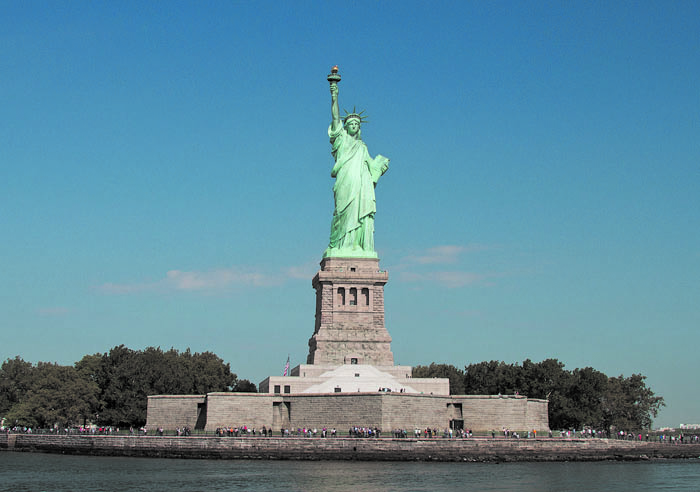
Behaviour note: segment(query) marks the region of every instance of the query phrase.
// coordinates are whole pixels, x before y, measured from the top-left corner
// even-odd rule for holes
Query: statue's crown
[[[356,112],[356,108],[354,106],[353,108],[353,112],[352,113],[348,113],[348,111],[344,109],[344,111],[346,114],[343,119],[344,125],[345,123],[346,125],[349,120],[354,119],[359,120],[360,124],[368,122],[367,121],[367,115],[364,115],[364,110],[359,113]]]

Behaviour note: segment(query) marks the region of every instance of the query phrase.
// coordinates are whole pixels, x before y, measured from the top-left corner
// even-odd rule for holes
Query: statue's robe
[[[388,159],[380,155],[372,159],[364,142],[349,135],[342,125],[334,132],[331,125],[328,131],[335,163],[330,175],[336,179],[333,189],[335,201],[335,208],[332,221],[329,247],[325,256],[340,256],[344,254],[359,255],[363,252],[374,253],[373,233],[374,229],[373,221],[376,210],[376,204],[374,188],[379,178],[388,168]]]

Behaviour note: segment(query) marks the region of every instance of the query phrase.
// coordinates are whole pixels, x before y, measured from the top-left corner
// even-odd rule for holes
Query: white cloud
[[[278,283],[266,275],[261,273],[251,272],[242,272],[231,269],[224,269],[205,272],[185,272],[177,270],[172,270],[167,272],[165,281],[168,285],[177,290],[196,290],[219,289],[234,285],[266,286],[271,284]]]
[[[310,280],[315,274],[319,270],[319,266],[318,262],[308,262],[306,264],[288,267],[285,271],[286,276],[290,278],[295,279]]]
[[[286,275],[270,275],[265,273],[235,268],[204,271],[191,271],[169,270],[162,279],[153,282],[115,283],[104,283],[97,288],[104,292],[114,294],[130,294],[142,292],[163,292],[182,291],[186,292],[197,291],[201,292],[220,291],[241,286],[256,287],[263,287],[282,284]]]
[[[487,274],[479,274],[471,272],[449,271],[443,271],[441,272],[435,272],[431,274],[435,282],[450,288],[454,288],[461,287],[483,282],[489,275]]]
[[[487,250],[487,246],[476,244],[464,245],[466,246],[454,245],[442,245],[429,248],[423,253],[418,255],[413,255],[405,257],[403,261],[407,263],[420,264],[453,264],[457,262],[461,254]]]
[[[107,282],[95,288],[109,294],[135,294],[145,292],[201,292],[205,293],[222,292],[241,287],[258,288],[280,285],[289,280],[310,280],[318,269],[316,261],[282,268],[278,273],[268,273],[249,267],[235,267],[202,271],[186,271],[175,269],[167,271],[161,279],[150,281],[119,283]],[[393,267],[399,274],[403,281],[419,283],[429,282],[449,288],[458,288],[473,285],[486,285],[489,279],[505,276],[503,274],[460,271],[456,269],[443,271],[416,271],[416,268],[430,269],[439,264],[457,264],[461,254],[490,249],[484,245],[473,244],[465,246],[445,245],[429,248],[422,254],[404,257],[402,263]]]
[[[497,247],[474,243],[465,245],[440,245],[429,248],[416,254],[406,256],[394,269],[398,270],[401,278],[404,282],[437,284],[449,288],[457,288],[475,285],[490,285],[490,280],[507,274],[488,272],[478,273],[471,271],[460,271],[460,264],[466,254],[494,249]],[[441,265],[453,265],[447,270],[435,270]]]

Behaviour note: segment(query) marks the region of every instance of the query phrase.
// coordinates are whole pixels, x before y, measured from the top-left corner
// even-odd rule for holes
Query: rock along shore
[[[659,459],[700,458],[700,444],[673,445],[664,443],[594,439],[502,439],[474,438],[468,439],[318,438],[210,437],[198,436],[182,437],[150,436],[5,434],[0,434],[0,451],[40,452],[83,455],[208,459],[329,460],[392,461],[458,461],[475,462],[644,460]]]

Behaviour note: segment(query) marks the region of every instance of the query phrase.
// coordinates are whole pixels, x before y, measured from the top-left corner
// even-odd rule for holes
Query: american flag
[[[286,362],[283,374],[283,376],[287,376],[288,374],[290,362],[290,359],[288,355],[288,358]]]

